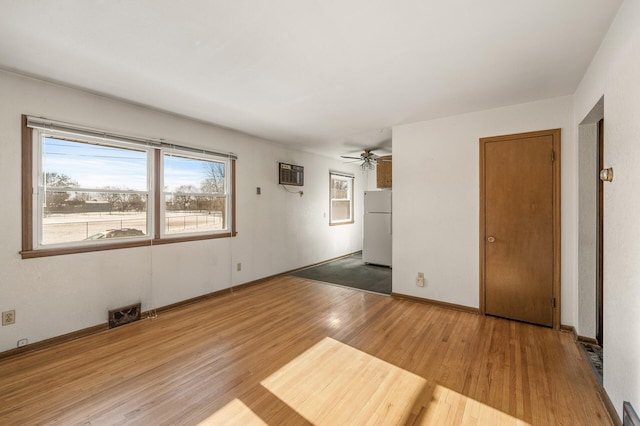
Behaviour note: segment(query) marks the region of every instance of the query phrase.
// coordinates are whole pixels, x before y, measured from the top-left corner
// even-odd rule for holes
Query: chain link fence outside
[[[94,235],[111,230],[135,229],[147,234],[147,219],[145,213],[109,213],[99,212],[97,213],[69,214],[60,214],[50,215],[44,219],[42,240],[42,244],[55,244],[80,241],[85,240]],[[211,212],[170,212],[165,218],[165,234],[176,234],[203,231],[224,230],[224,219],[222,213],[218,211]]]

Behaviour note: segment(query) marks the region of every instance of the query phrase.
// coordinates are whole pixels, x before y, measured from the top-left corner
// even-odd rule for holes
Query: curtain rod
[[[34,129],[54,131],[64,133],[74,134],[80,136],[89,136],[98,138],[102,138],[118,142],[132,143],[142,145],[204,154],[229,158],[235,160],[237,159],[237,155],[233,153],[220,152],[180,145],[173,143],[169,143],[162,139],[144,138],[133,137],[69,123],[47,119],[42,117],[27,116],[27,126]]]

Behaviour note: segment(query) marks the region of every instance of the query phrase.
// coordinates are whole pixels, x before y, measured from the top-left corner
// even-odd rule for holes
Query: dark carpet
[[[291,273],[291,275],[323,282],[336,284],[384,294],[391,294],[392,289],[391,284],[391,268],[365,264],[362,260],[362,252],[331,262]]]
[[[601,347],[581,342],[581,345],[587,356],[587,359],[589,362],[598,382],[602,385],[603,383],[603,353]]]

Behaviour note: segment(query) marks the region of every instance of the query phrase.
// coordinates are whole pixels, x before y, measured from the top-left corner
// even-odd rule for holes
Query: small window
[[[354,176],[335,172],[330,172],[330,225],[334,225],[354,223],[353,208],[353,192]]]

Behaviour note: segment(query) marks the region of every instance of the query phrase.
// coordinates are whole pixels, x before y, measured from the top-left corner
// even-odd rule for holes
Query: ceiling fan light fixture
[[[359,157],[345,156],[340,157],[351,160],[360,160],[363,162],[359,165],[363,173],[370,170],[374,170],[376,165],[377,165],[377,161],[379,157],[370,150],[372,149],[365,149],[360,155]]]
[[[375,169],[376,161],[375,159],[369,157],[365,157],[360,167],[363,172],[364,172]]]

